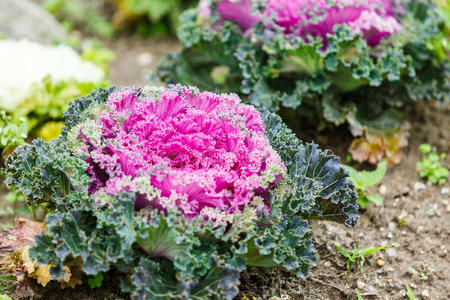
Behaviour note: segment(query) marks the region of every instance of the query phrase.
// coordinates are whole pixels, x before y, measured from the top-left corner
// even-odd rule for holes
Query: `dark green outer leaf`
[[[294,204],[293,208],[305,216],[314,217],[320,217],[326,219],[343,222],[348,226],[353,225],[357,222],[358,218],[357,213],[358,209],[357,200],[357,196],[353,184],[349,178],[348,174],[340,164],[340,159],[328,151],[323,151],[319,149],[317,145],[308,143],[304,144],[299,141],[290,129],[288,129],[278,116],[267,111],[263,111],[262,116],[265,123],[269,140],[272,146],[280,155],[289,171],[288,173],[294,187],[291,192],[298,201],[296,202],[292,201],[290,205]],[[295,204],[300,205],[297,208]]]
[[[205,277],[200,280],[195,282],[186,277],[179,280],[174,276],[174,271],[169,264],[152,261],[142,258],[138,266],[131,277],[131,282],[134,287],[134,291],[131,298],[136,300],[151,299],[192,299],[196,300],[205,299],[232,299],[238,294],[239,276],[239,271],[213,258],[214,263],[211,269]]]
[[[91,94],[77,99],[69,103],[69,107],[66,112],[64,112],[65,123],[65,127],[63,129],[63,134],[69,132],[71,128],[83,121],[83,112],[94,103],[98,104],[102,104],[106,102],[109,95],[115,91],[116,87],[110,87],[112,88],[104,89],[94,90]]]
[[[133,217],[134,207],[134,195],[122,194],[115,204],[111,204],[108,209],[101,209],[95,212],[88,210],[72,210],[68,212],[50,214],[47,219],[48,233],[36,236],[36,246],[30,250],[30,255],[37,260],[39,264],[52,264],[51,273],[53,279],[58,279],[64,276],[63,265],[68,261],[81,258],[82,264],[81,269],[88,275],[95,275],[99,273],[108,271],[112,265],[122,261],[128,263],[132,261],[132,246],[135,241],[135,234]]]

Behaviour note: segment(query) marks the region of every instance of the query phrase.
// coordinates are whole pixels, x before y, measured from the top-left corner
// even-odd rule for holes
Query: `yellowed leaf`
[[[35,278],[38,283],[45,287],[51,279],[50,270],[51,265],[41,265],[37,267],[33,273],[27,275],[31,278]]]
[[[249,293],[242,293],[240,297],[240,300],[257,300],[257,298],[253,295]]]
[[[22,266],[24,267],[24,271],[25,271],[29,274],[35,272],[35,262],[30,259],[29,254],[29,250],[31,247],[29,246],[25,246],[21,248],[21,250]]]
[[[84,275],[83,274],[78,266],[74,266],[70,267],[64,266],[64,271],[65,269],[66,273],[62,280],[60,280],[61,287],[64,288],[69,287],[73,288],[77,285],[81,285],[82,283],[82,279],[80,278]]]

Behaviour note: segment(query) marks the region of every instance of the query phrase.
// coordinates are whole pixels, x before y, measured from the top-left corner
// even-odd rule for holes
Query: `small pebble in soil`
[[[407,212],[403,210],[402,210],[399,216],[398,215],[398,219],[402,219],[406,220],[408,217],[409,216]]]
[[[367,288],[368,293],[371,293],[375,294],[377,292],[376,288],[371,285],[370,284]]]
[[[432,208],[430,208],[427,212],[428,216],[432,217],[436,215],[438,209],[438,205],[439,204],[435,203]]]
[[[386,250],[386,253],[388,257],[396,257],[397,255],[397,251],[394,249],[390,248]]]
[[[389,222],[388,226],[389,230],[393,231],[394,229],[395,231],[395,223],[391,222]]]
[[[137,56],[137,62],[139,66],[147,66],[151,64],[153,60],[153,56],[149,53],[145,53],[147,52],[143,53],[142,53]]]
[[[414,190],[417,191],[423,190],[426,189],[426,185],[421,182],[415,182],[414,186]]]
[[[391,288],[395,288],[396,287],[396,283],[392,281],[392,282],[389,283],[389,287]]]
[[[444,245],[442,246],[441,247],[441,252],[439,252],[438,256],[444,258],[447,254],[448,253],[447,248],[446,250]]]
[[[364,282],[358,280],[357,283],[357,288],[360,290],[364,290],[364,289],[366,285]]]
[[[392,272],[395,270],[391,267],[389,267],[385,270],[387,270],[387,272]]]
[[[388,232],[387,237],[388,239],[392,239],[393,237],[393,236],[392,232]]]
[[[384,260],[380,259],[378,260],[377,260],[376,264],[380,267],[384,266],[385,263]]]
[[[380,247],[386,248],[389,247],[389,243],[387,241],[383,240],[384,241],[380,241]],[[382,255],[381,256],[382,258]]]
[[[327,262],[324,262],[324,266],[328,268],[332,265],[331,264],[329,261],[325,261]]]
[[[424,298],[429,298],[430,296],[429,291],[426,289],[422,291],[421,294]]]
[[[442,188],[440,192],[443,196],[444,195],[450,194],[450,189],[448,188]]]
[[[384,184],[380,186],[379,189],[379,193],[382,195],[386,194],[387,190],[386,184],[385,186]]]
[[[446,211],[448,213],[450,213],[450,203],[448,206],[447,204]]]

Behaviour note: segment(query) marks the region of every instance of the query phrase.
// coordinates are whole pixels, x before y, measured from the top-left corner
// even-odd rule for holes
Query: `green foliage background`
[[[92,1],[72,0],[68,1],[62,0],[46,0],[42,3],[46,9],[53,14],[58,17],[69,30],[77,28],[103,38],[112,38],[117,31],[122,31],[126,29],[133,28],[140,34],[146,36],[162,36],[174,34],[179,24],[179,16],[184,10],[195,6],[199,0],[106,0]]]

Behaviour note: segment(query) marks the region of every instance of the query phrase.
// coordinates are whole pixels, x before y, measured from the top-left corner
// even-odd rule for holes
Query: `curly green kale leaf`
[[[167,264],[157,262],[142,258],[137,268],[131,277],[131,281],[134,288],[132,298],[137,300],[144,299],[177,299],[181,298],[186,299],[232,299],[238,294],[239,278],[239,271],[219,260],[213,258],[213,264],[211,270],[199,281],[193,281],[187,278],[177,279],[174,275],[174,270]]]
[[[52,278],[58,279],[65,275],[63,266],[74,260],[81,261],[82,271],[88,275],[93,275],[110,270],[112,264],[128,269],[127,265],[133,260],[132,247],[136,238],[134,223],[134,195],[122,194],[116,203],[108,208],[96,211],[78,209],[63,213],[55,213],[48,216],[48,233],[43,234],[36,237],[36,246],[30,250],[30,255],[37,260],[39,264],[47,264],[52,265],[51,272]]]
[[[328,151],[322,151],[313,143],[302,143],[297,139],[295,135],[282,121],[280,117],[267,111],[263,111],[262,116],[265,123],[270,143],[277,151],[280,155],[289,171],[289,180],[293,187],[288,193],[293,193],[296,199],[289,204],[292,208],[305,217],[316,217],[343,222],[348,226],[353,225],[357,222],[358,218],[357,213],[358,209],[357,200],[357,196],[352,183],[349,179],[348,174],[340,164],[340,159]]]

